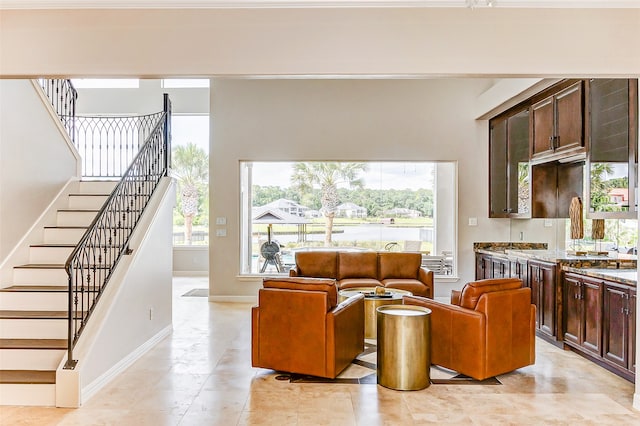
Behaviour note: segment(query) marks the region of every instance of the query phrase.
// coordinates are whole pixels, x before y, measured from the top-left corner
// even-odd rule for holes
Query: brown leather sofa
[[[422,257],[420,253],[398,252],[357,252],[316,250],[318,251],[297,252],[295,258],[296,265],[289,271],[290,276],[328,278],[337,280],[339,289],[362,287],[375,287],[380,286],[410,291],[415,295],[433,298],[433,272],[421,266]]]
[[[451,305],[420,297],[410,296],[403,297],[403,303],[427,307],[432,310],[431,319],[431,363],[456,371],[470,377],[481,380],[511,371],[535,363],[535,305],[531,304],[531,289],[522,287],[522,280],[508,278],[480,280],[466,284],[461,291],[453,291]]]
[[[337,285],[334,279],[298,278],[285,278],[263,278],[263,288],[259,290],[258,305],[252,308],[252,366],[257,367],[329,378],[335,378],[359,354],[364,351],[364,295],[358,294],[338,304]]]

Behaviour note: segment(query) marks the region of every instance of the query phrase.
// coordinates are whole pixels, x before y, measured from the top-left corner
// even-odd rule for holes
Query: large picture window
[[[173,115],[171,120],[172,130],[172,174],[176,179],[177,183],[176,194],[176,205],[173,215],[173,246],[187,246],[194,245],[209,246],[209,186],[208,182],[209,164],[209,115]]]
[[[321,250],[326,249],[388,251],[417,251],[423,254],[423,264],[433,270],[437,275],[452,276],[456,274],[456,205],[457,171],[455,162],[241,162],[241,274],[286,274],[295,263],[295,253],[302,250]]]

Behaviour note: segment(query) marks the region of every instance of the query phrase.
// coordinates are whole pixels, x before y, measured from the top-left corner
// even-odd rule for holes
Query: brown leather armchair
[[[522,287],[522,280],[507,278],[480,280],[466,284],[461,291],[453,291],[451,305],[418,296],[405,296],[402,303],[424,306],[432,310],[431,319],[431,363],[456,371],[470,377],[481,380],[511,371],[535,363],[535,305],[531,305],[531,289]]]
[[[252,308],[252,366],[328,378],[335,378],[359,354],[364,351],[364,295],[358,294],[338,304],[337,286],[335,279],[308,278],[297,277],[293,278],[264,278],[263,288],[259,290],[258,305]]]

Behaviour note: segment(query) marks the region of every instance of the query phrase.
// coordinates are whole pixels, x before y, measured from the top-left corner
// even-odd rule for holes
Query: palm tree
[[[367,169],[366,163],[311,162],[294,163],[294,173],[291,178],[294,187],[301,192],[309,192],[315,187],[319,187],[321,191],[321,212],[325,218],[325,246],[329,246],[332,240],[333,220],[337,211],[337,206],[339,205],[338,186],[342,184],[352,187],[363,187],[363,182],[357,175]]]
[[[191,244],[192,240],[192,232],[193,220],[197,215],[199,211],[199,203],[200,195],[206,188],[208,181],[209,164],[208,155],[203,149],[192,143],[174,147],[172,155],[172,170],[178,181],[178,190],[181,197],[181,212],[185,221],[185,244]]]

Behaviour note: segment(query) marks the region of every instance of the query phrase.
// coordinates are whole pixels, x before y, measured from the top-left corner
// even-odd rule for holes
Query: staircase
[[[80,181],[76,193],[68,194],[68,207],[57,211],[55,225],[44,227],[42,234],[42,243],[29,246],[29,263],[13,267],[13,283],[0,283],[0,352],[0,405],[31,405],[54,406],[56,396],[56,370],[63,358],[67,347],[68,279],[64,266],[66,260],[116,185],[117,181]]]

